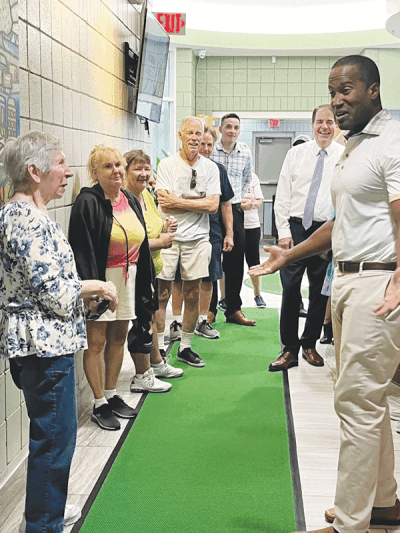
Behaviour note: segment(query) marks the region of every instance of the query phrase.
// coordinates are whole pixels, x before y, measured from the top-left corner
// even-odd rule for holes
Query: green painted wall
[[[195,67],[197,59],[192,50],[180,48],[176,52],[176,116],[177,124],[176,131],[179,132],[179,125],[182,119],[196,114],[196,107],[195,98],[196,100],[195,90],[196,80],[195,82],[196,71]],[[177,146],[181,146],[179,142]]]
[[[381,94],[383,107],[394,108],[400,108],[400,49],[388,48],[382,48],[380,49],[365,49],[362,55],[368,56],[376,62],[379,68],[381,77]]]
[[[264,111],[309,111],[318,105],[329,102],[327,83],[331,65],[341,56],[276,57],[276,62],[272,63],[272,57],[254,57],[210,56],[200,60],[191,49],[177,48],[177,123],[185,116],[196,114],[210,114],[214,112],[234,111],[239,112]],[[363,53],[377,62],[381,73],[382,100],[384,107],[400,108],[400,49],[388,48],[365,49]]]
[[[327,83],[330,68],[338,57],[277,57],[274,64],[271,57],[210,57],[198,61],[197,74],[196,112],[208,114],[217,111],[307,111],[311,110],[316,106],[329,101]]]

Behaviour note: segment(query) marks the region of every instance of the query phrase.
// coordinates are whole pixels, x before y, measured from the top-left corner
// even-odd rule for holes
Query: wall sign
[[[158,21],[163,27],[168,34],[181,35],[186,35],[186,13],[169,13],[159,12],[154,14]]]

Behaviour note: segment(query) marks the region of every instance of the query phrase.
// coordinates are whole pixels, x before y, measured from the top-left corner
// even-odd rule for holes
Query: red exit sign
[[[186,25],[186,13],[169,13],[159,12],[154,14],[159,22],[163,27],[168,34],[181,35],[185,35]]]
[[[270,119],[269,122],[269,127],[279,127],[280,122],[279,119]]]

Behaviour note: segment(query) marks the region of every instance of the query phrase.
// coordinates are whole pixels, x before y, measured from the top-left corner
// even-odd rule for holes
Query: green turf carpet
[[[269,293],[278,295],[282,294],[282,287],[280,279],[279,273],[275,273],[267,276],[260,277],[261,284],[260,287],[261,291]],[[302,297],[308,298],[309,293],[308,292],[308,287],[301,290]],[[251,279],[247,278],[244,282],[245,286],[252,287]]]
[[[221,334],[220,340],[208,340],[195,336],[193,347],[206,361],[205,368],[193,368],[176,362],[177,345],[173,347],[172,363],[184,369],[184,377],[172,381],[172,391],[165,394],[153,394],[148,396],[81,529],[82,533],[219,533],[250,532],[287,533],[296,529],[289,459],[287,434],[281,373],[268,373],[268,364],[279,352],[277,311],[272,309],[247,309],[246,315],[257,320],[256,328],[242,327],[225,323],[221,315],[217,327]]]

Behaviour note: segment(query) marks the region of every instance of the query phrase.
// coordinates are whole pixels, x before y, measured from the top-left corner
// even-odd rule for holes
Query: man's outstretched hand
[[[282,268],[282,267],[286,265],[286,251],[278,246],[270,246],[272,247],[265,246],[264,249],[265,251],[270,253],[269,258],[262,264],[251,267],[247,273],[251,276],[259,276],[271,274]]]

